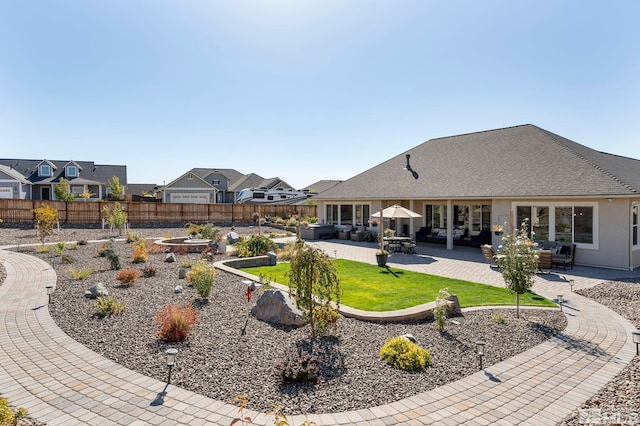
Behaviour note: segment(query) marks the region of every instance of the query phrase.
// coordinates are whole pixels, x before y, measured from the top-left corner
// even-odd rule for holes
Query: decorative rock
[[[453,294],[451,294],[447,299],[447,305],[448,311],[450,314],[454,314],[461,315],[462,313],[459,301],[457,295]]]
[[[264,292],[257,302],[255,306],[251,309],[251,313],[258,319],[267,322],[280,325],[298,326],[304,325],[305,321],[302,313],[295,305],[295,301],[282,292],[278,290],[271,289]]]
[[[232,245],[239,241],[240,241],[240,235],[235,232],[229,232],[226,237],[228,242]]]
[[[179,294],[183,292],[183,287],[180,285],[179,285],[174,288],[174,293],[179,293]]]
[[[96,285],[85,291],[84,296],[91,299],[95,299],[98,297],[102,296],[106,296],[110,295],[107,289],[103,283],[100,282],[96,284]]]
[[[411,334],[408,333],[401,336],[402,337],[408,340],[413,343],[417,343],[417,339]]]
[[[179,279],[185,279],[186,277],[187,269],[185,268],[180,268],[179,271]]]
[[[176,262],[176,257],[174,253],[167,253],[165,257],[165,262],[172,263]]]

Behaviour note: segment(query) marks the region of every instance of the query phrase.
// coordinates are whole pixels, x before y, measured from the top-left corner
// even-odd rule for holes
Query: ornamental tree
[[[59,181],[54,187],[54,194],[56,199],[60,201],[74,201],[75,199],[74,195],[71,191],[70,187],[70,183],[68,179],[61,177]]]
[[[33,211],[35,215],[35,225],[39,239],[43,245],[47,237],[53,234],[54,227],[58,222],[58,210],[48,205],[46,205],[39,208],[34,209]]]
[[[108,183],[110,192],[109,196],[111,200],[116,201],[124,201],[124,187],[120,183],[119,177],[114,175]]]
[[[324,312],[328,318],[334,310],[332,303],[339,304],[339,279],[335,267],[329,258],[321,249],[307,245],[299,239],[296,244],[296,248],[291,259],[291,267],[288,273],[289,281],[289,295],[296,300],[296,305],[303,313],[308,320],[311,328],[311,335],[314,339],[317,333],[321,334],[326,328],[321,325],[326,318],[319,318],[317,314]]]
[[[527,218],[522,223],[519,229],[515,229],[513,233],[505,233],[502,238],[502,244],[496,259],[496,263],[500,269],[507,288],[516,293],[517,311],[517,316],[519,319],[519,296],[530,290],[535,281],[535,275],[538,268],[538,261],[537,246],[529,237],[528,233]]]

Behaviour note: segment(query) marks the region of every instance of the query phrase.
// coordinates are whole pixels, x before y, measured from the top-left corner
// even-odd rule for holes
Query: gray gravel
[[[89,244],[67,252],[77,262],[72,265],[60,264],[58,258],[53,259],[58,277],[58,285],[52,299],[51,313],[59,326],[73,338],[99,353],[131,369],[160,380],[168,378],[163,352],[169,347],[179,348],[179,358],[172,375],[173,384],[225,402],[232,402],[236,395],[247,392],[250,408],[262,411],[271,410],[271,403],[283,405],[287,414],[332,412],[363,408],[387,403],[431,389],[474,373],[478,368],[474,342],[480,338],[487,343],[484,365],[489,366],[539,344],[566,326],[566,317],[555,311],[522,310],[520,320],[512,310],[503,311],[508,324],[498,324],[491,320],[492,310],[471,312],[448,321],[445,334],[438,333],[432,321],[378,324],[342,318],[336,335],[320,339],[313,344],[314,353],[322,360],[321,382],[282,386],[273,375],[273,368],[288,347],[308,339],[308,328],[290,329],[265,324],[249,315],[241,278],[220,271],[208,303],[195,303],[197,297],[194,290],[178,277],[179,262],[189,258],[195,260],[197,255],[180,255],[176,264],[165,263],[163,254],[151,255],[147,263],[156,266],[159,274],[153,278],[142,278],[131,287],[121,287],[115,279],[116,272],[109,270],[107,260],[96,256],[98,244]],[[431,352],[435,364],[422,373],[409,373],[393,369],[378,358],[378,351],[388,338],[407,333],[413,334],[420,345]],[[157,340],[153,316],[167,303],[196,304],[200,321],[187,342],[170,344]],[[84,291],[97,282],[103,282],[110,292],[128,304],[123,315],[102,319],[96,317],[94,303],[83,296]],[[123,242],[118,242],[124,268],[142,269],[143,265],[130,263],[130,246]],[[75,230],[72,239],[91,239],[105,237],[104,232]],[[71,269],[92,268],[94,274],[82,281],[71,279]],[[146,236],[166,234],[183,235],[184,231],[179,228],[174,230],[144,230]],[[185,292],[179,295],[172,292],[177,284],[185,285]],[[35,254],[51,262],[51,254]],[[242,234],[245,229],[235,229]]]

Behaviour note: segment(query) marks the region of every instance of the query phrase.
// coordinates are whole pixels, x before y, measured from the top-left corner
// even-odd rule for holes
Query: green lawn
[[[448,288],[450,293],[458,296],[461,307],[485,305],[516,305],[516,295],[511,293],[508,289],[477,283],[403,270],[392,268],[384,268],[365,263],[341,259],[332,261],[339,272],[341,292],[341,304],[354,308],[369,311],[386,311],[406,308],[435,300],[441,288]],[[244,271],[258,276],[262,274],[274,281],[287,285],[288,279],[285,274],[289,271],[290,263],[279,263],[274,266],[247,268]],[[554,303],[534,293],[526,293],[520,296],[520,305],[549,306],[556,306]]]

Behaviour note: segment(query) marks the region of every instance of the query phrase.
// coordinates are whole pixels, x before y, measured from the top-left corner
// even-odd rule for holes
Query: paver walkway
[[[32,256],[0,249],[0,259],[7,271],[7,277],[0,289],[0,392],[14,404],[27,408],[32,416],[51,425],[109,425],[210,424],[229,425],[237,414],[237,407],[175,387],[133,372],[89,350],[66,335],[55,325],[48,312],[45,286],[55,285],[56,275],[48,264]],[[320,425],[348,425],[430,424],[449,425],[527,424],[536,425],[555,424],[597,391],[627,365],[636,353],[629,336],[635,327],[607,308],[570,292],[565,278],[575,280],[575,288],[590,286],[605,279],[640,275],[636,273],[578,267],[564,274],[554,274],[538,279],[535,291],[551,299],[561,292],[565,295],[568,327],[562,335],[521,354],[468,377],[430,391],[386,405],[348,412],[310,415],[305,418]],[[459,250],[452,252],[421,246],[415,256],[393,255],[389,262],[406,268],[493,284],[502,285],[500,275],[482,262],[478,252]],[[363,244],[341,244],[323,242],[317,244],[329,253],[341,257],[372,262],[374,249]],[[271,424],[273,418],[247,410],[255,424]],[[289,419],[298,425],[306,419],[302,416],[293,416]]]

